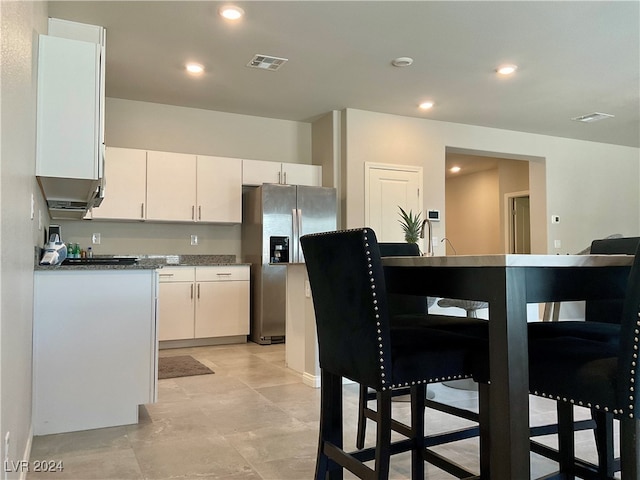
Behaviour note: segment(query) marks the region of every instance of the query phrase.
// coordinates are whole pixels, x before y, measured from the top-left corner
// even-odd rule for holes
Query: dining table
[[[483,301],[488,302],[490,379],[489,398],[489,467],[491,480],[510,480],[530,478],[528,371],[527,304],[568,301],[619,299],[624,297],[627,280],[633,260],[632,255],[553,255],[531,254],[502,254],[498,255],[479,255],[386,257],[382,258],[387,292],[394,293]]]

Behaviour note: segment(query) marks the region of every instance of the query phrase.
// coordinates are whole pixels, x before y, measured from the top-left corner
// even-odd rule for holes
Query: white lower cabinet
[[[159,340],[164,341],[239,336],[249,335],[249,266],[243,265],[225,266],[167,267],[160,270],[159,319]]]

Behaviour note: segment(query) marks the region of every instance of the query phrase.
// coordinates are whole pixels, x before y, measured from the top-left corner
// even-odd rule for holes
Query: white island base
[[[320,388],[320,372],[318,356],[317,336],[313,303],[305,264],[287,264],[286,319],[285,339],[286,363],[287,367],[301,374],[303,383],[315,388]]]
[[[53,269],[44,271],[36,271],[34,277],[35,300],[34,309],[34,359],[33,422],[34,436],[138,423],[138,405],[156,402],[157,356],[156,319],[157,273],[152,269],[112,269],[72,270]]]

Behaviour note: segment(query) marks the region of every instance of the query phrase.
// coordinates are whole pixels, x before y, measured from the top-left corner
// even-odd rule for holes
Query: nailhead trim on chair
[[[635,416],[633,411],[634,407],[633,405],[635,392],[634,386],[635,380],[635,371],[637,364],[639,340],[640,328],[640,320],[636,321],[636,328],[634,331],[634,344],[633,349],[637,352],[633,354],[633,360],[631,361],[630,378],[629,402],[628,409],[629,410],[628,417],[632,419],[636,417]],[[532,394],[546,398],[567,402],[568,401],[573,404],[576,400],[549,394],[543,392],[533,391]],[[592,405],[589,401],[585,404],[581,401],[577,401],[578,405],[605,411],[609,413],[610,407],[597,405]],[[624,409],[613,409],[612,412],[616,415],[625,415]],[[639,319],[640,319],[640,309],[637,315]]]

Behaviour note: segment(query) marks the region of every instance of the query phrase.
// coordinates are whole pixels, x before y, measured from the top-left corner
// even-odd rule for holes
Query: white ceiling
[[[247,12],[243,20],[232,24],[216,15],[222,2],[50,1],[48,15],[107,27],[107,96],[297,121],[310,121],[330,111],[351,108],[594,141],[640,147],[640,2],[636,1],[442,1],[272,1],[235,2]],[[276,73],[245,67],[255,53],[287,58],[288,62]],[[591,124],[577,123],[570,118],[594,112],[614,114],[615,118]],[[206,74],[196,79],[184,74],[185,61],[196,61],[206,66]],[[520,67],[513,78],[498,78],[494,68],[503,63],[515,63]],[[400,56],[414,57],[413,67],[393,68],[390,60]],[[426,113],[417,110],[417,103],[427,99],[435,101],[435,107]]]

